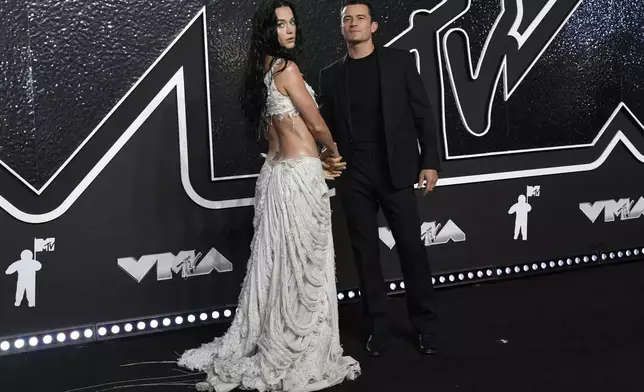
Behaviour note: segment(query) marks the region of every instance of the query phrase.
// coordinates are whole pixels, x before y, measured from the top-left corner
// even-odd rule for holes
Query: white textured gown
[[[317,391],[340,383],[346,379],[355,379],[361,372],[357,361],[343,353],[339,338],[334,251],[331,226],[331,213],[329,195],[320,159],[310,157],[301,157],[277,161],[269,154],[262,168],[256,185],[254,227],[251,253],[232,325],[224,336],[183,354],[178,362],[181,367],[206,372],[207,381],[196,385],[201,390],[229,391],[236,388],[263,391],[289,391],[294,392]],[[297,116],[298,112],[288,97],[281,94],[275,87],[271,70],[264,79],[268,89],[267,116]],[[307,85],[313,97],[314,91]]]

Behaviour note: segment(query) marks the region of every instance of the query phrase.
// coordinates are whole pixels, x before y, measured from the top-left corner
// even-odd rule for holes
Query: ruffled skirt
[[[339,338],[335,266],[328,188],[324,180],[320,159],[311,157],[300,157],[279,161],[266,160],[256,186],[254,228],[255,232],[251,246],[251,254],[233,322],[226,334],[198,348],[187,351],[180,358],[179,365],[186,368],[206,372],[207,381],[196,386],[201,390],[229,391],[236,388],[263,391],[283,391],[300,392],[321,390],[340,383],[346,379],[354,380],[361,372],[357,361],[343,353]]]

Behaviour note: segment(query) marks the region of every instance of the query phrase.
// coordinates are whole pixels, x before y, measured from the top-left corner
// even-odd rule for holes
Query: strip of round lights
[[[159,316],[116,322],[109,322],[97,324],[96,328],[97,334],[97,340],[102,340],[149,333],[166,330],[182,328],[186,326],[201,325],[218,321],[225,321],[231,318],[236,310],[236,307],[230,307],[230,306],[211,311],[203,311],[175,314],[170,314]]]
[[[0,355],[27,352],[49,347],[61,346],[78,342],[84,342],[94,340],[94,331],[93,326],[84,326],[75,328],[31,334],[26,334],[23,336],[0,338]]]
[[[187,326],[230,320],[236,310],[234,306],[214,310],[186,313],[171,314],[118,322],[99,323],[94,326],[87,326],[14,337],[0,338],[0,355],[10,354],[95,340],[111,339],[140,334],[180,328]],[[482,281],[563,270],[590,265],[599,265],[603,262],[610,263],[619,261],[639,258],[644,255],[644,248],[634,248],[608,251],[592,254],[505,266],[486,267],[440,274],[433,276],[431,281],[436,287],[471,284]],[[359,289],[339,290],[337,294],[339,302],[343,303],[357,300],[362,295]],[[386,283],[391,295],[402,293],[406,289],[404,280],[397,279]]]

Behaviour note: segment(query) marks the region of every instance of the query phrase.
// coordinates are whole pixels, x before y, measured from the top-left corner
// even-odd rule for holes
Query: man
[[[427,95],[412,53],[395,49],[374,46],[372,36],[378,28],[371,5],[368,1],[350,0],[342,9],[342,33],[348,49],[348,54],[320,72],[320,110],[347,164],[347,168],[337,182],[337,194],[342,201],[360,280],[362,303],[368,330],[366,349],[368,354],[377,356],[387,344],[386,310],[388,299],[380,262],[377,214],[381,207],[394,237],[401,264],[405,285],[409,317],[418,335],[418,348],[422,354],[435,354],[434,327],[436,317],[433,304],[433,290],[430,268],[425,250],[420,238],[420,221],[414,189],[415,183],[425,184],[425,193],[433,190],[438,178],[439,161],[436,144],[435,125]],[[328,165],[338,164],[333,159],[325,158]]]

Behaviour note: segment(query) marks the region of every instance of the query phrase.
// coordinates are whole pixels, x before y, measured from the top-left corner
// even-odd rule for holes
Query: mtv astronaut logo
[[[527,186],[525,195],[521,194],[517,197],[517,202],[509,209],[508,214],[515,214],[514,240],[518,240],[520,233],[523,241],[527,241],[528,223],[528,215],[532,208],[528,201],[530,197],[536,197],[540,196],[540,186]]]
[[[17,274],[17,281],[15,299],[15,306],[20,308],[26,294],[28,305],[31,309],[36,306],[36,275],[42,268],[42,264],[36,260],[35,255],[39,252],[50,252],[55,250],[55,238],[39,239],[41,238],[34,238],[34,248],[33,252],[28,249],[22,251],[20,255],[20,259],[12,263],[5,272],[6,275]]]

